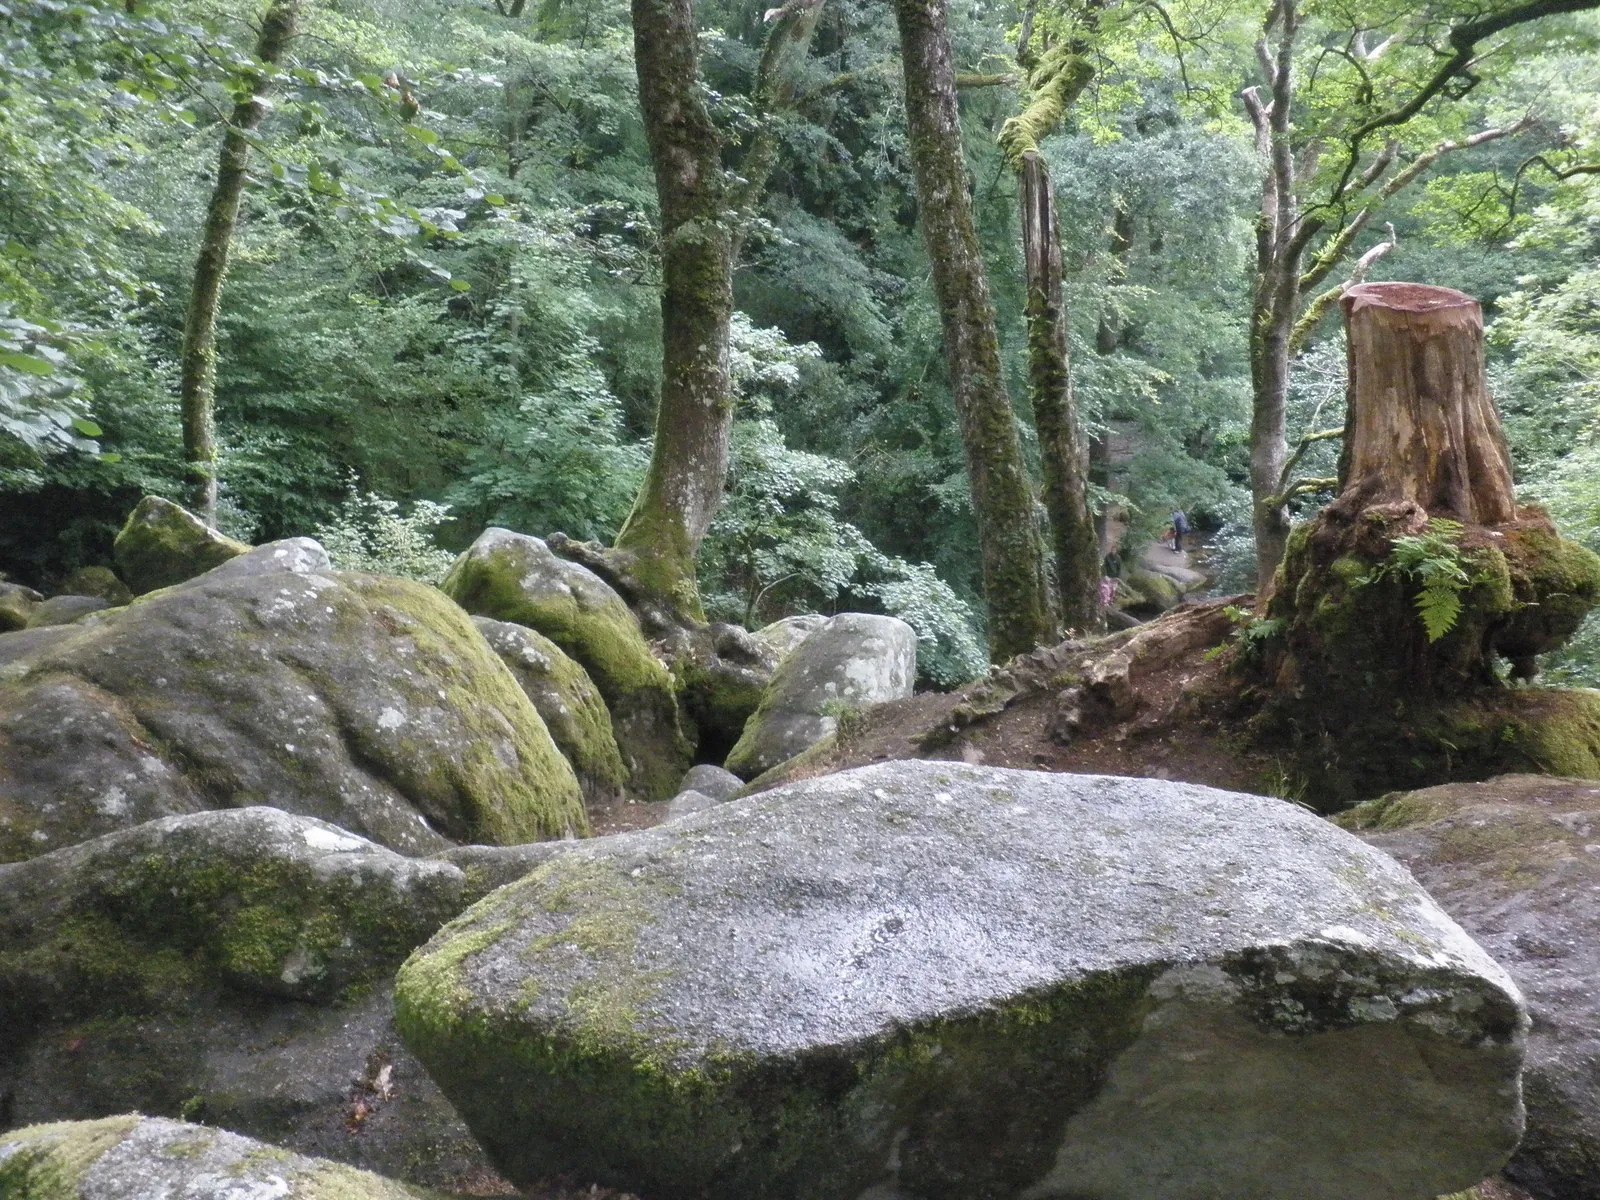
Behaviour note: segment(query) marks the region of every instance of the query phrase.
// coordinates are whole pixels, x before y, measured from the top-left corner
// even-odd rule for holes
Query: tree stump
[[[1347,333],[1348,411],[1340,473],[1341,492],[1356,491],[1368,503],[1413,501],[1433,517],[1449,517],[1465,524],[1496,525],[1514,521],[1516,510],[1508,446],[1489,392],[1484,364],[1482,311],[1478,301],[1453,289],[1410,283],[1382,282],[1353,286],[1342,297]]]
[[[1295,746],[1305,774],[1344,801],[1421,780],[1472,779],[1510,770],[1549,770],[1554,762],[1600,762],[1600,694],[1507,687],[1506,676],[1528,679],[1537,671],[1536,656],[1564,644],[1600,599],[1600,557],[1560,536],[1542,509],[1516,506],[1506,440],[1486,384],[1481,309],[1471,296],[1408,282],[1354,286],[1343,298],[1348,344],[1348,405],[1338,499],[1292,531],[1261,622],[1240,644],[1239,658],[1263,684],[1260,725]]]

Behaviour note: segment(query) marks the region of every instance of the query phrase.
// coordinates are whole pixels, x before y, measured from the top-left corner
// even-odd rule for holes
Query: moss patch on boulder
[[[645,640],[637,619],[617,592],[586,567],[557,557],[542,540],[502,529],[489,529],[458,559],[441,587],[468,612],[526,626],[546,636],[584,667],[604,698],[611,715],[616,742],[629,769],[632,788],[647,800],[670,797],[694,750],[682,730],[677,698],[678,684]]]
[[[115,540],[113,550],[118,575],[136,595],[192,579],[229,560],[250,551],[250,547],[205,525],[198,517],[170,501],[154,496],[146,496],[135,508]]]
[[[554,742],[573,769],[589,804],[602,804],[619,798],[627,782],[627,771],[615,739],[610,714],[604,700],[585,670],[547,637],[523,625],[476,616],[475,625],[508,668],[541,717]]]

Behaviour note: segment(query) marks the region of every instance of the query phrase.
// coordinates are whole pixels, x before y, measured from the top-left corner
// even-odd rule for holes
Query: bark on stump
[[[1507,770],[1549,770],[1528,747],[1572,741],[1600,751],[1600,709],[1584,712],[1559,731],[1550,726],[1551,698],[1577,694],[1506,687],[1496,663],[1507,659],[1512,676],[1531,677],[1537,656],[1566,642],[1600,598],[1600,558],[1560,536],[1542,509],[1516,506],[1506,443],[1484,374],[1481,309],[1459,291],[1389,282],[1353,287],[1343,300],[1349,349],[1348,408],[1339,498],[1290,535],[1267,608],[1268,626],[1240,644],[1267,685],[1261,729],[1292,740],[1310,777],[1345,800],[1423,779],[1476,778]]]
[[[1342,298],[1347,330],[1348,412],[1340,474],[1341,492],[1358,490],[1369,503],[1413,501],[1434,517],[1446,516],[1471,525],[1500,525],[1517,519],[1508,446],[1487,386],[1484,363],[1482,312],[1477,300],[1452,289],[1409,283],[1385,282],[1354,286]]]

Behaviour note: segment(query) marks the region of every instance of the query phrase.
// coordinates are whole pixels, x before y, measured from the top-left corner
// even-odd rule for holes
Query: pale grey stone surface
[[[916,636],[910,626],[896,618],[869,614],[849,613],[836,615],[782,659],[763,699],[724,765],[735,774],[748,780],[774,767],[822,740],[837,728],[839,713],[911,696],[916,678]]]
[[[921,1200],[1214,1200],[1218,1197],[1412,1200],[1466,1188],[1501,1167],[1523,1131],[1519,1080],[1527,1018],[1515,985],[1392,860],[1291,803],[1183,784],[910,761],[881,764],[796,783],[644,830],[575,845],[466,913],[407,961],[397,987],[397,1027],[503,1169],[522,1182],[562,1169],[662,1200],[898,1196]]]
[[[700,764],[691,768],[685,775],[679,786],[680,792],[696,791],[720,801],[730,799],[743,788],[744,782],[737,775],[713,764]]]

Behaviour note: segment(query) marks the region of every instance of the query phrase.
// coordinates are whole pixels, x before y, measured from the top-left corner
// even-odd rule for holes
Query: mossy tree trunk
[[[236,103],[224,134],[217,177],[204,222],[185,323],[181,355],[180,399],[183,440],[190,484],[189,505],[209,526],[216,523],[217,492],[215,402],[216,366],[216,323],[248,167],[250,133],[260,125],[268,108],[263,99],[269,88],[269,73],[257,66],[250,75],[248,97]],[[254,55],[262,66],[277,65],[295,34],[300,0],[272,0],[263,18]]]
[[[1340,473],[1341,492],[1360,493],[1365,504],[1411,500],[1433,516],[1446,516],[1469,525],[1499,525],[1517,518],[1508,446],[1486,383],[1481,309],[1476,299],[1451,289],[1407,283],[1372,283],[1350,288],[1341,299],[1347,326],[1348,409]]]
[[[997,325],[971,211],[946,11],[943,0],[896,0],[896,14],[901,43],[912,166],[916,181],[920,222],[931,263],[954,402],[960,424],[980,542],[991,657],[1001,661],[1053,640],[1056,633],[1033,491],[1001,371]]]
[[[633,574],[642,587],[692,621],[704,620],[695,577],[695,554],[721,502],[726,481],[733,408],[728,376],[729,327],[732,313],[732,274],[743,238],[740,226],[759,206],[777,156],[776,117],[793,102],[796,70],[808,52],[823,0],[792,0],[776,13],[755,88],[765,121],[747,152],[742,185],[730,191],[721,166],[722,141],[699,94],[696,30],[691,0],[634,0],[632,7],[637,76],[661,211],[662,260],[663,380],[649,472],[615,546],[634,555]]]
[[[720,159],[721,140],[699,92],[697,32],[690,0],[633,0],[632,14],[639,95],[654,170],[661,215],[663,374],[651,460],[645,481],[616,545],[637,555],[640,578],[692,617],[702,615],[694,573],[695,555],[720,502],[727,472],[732,406],[728,385],[729,326],[732,308],[732,229],[724,213],[726,191]]]
[[[1111,247],[1118,277],[1125,275],[1134,244],[1135,226],[1132,209],[1120,199],[1114,206],[1111,227]],[[1113,414],[1108,412],[1101,415],[1105,428],[1089,438],[1089,482],[1110,491],[1112,474],[1110,421]],[[1104,303],[1097,322],[1095,345],[1097,355],[1106,356],[1113,354],[1121,344],[1123,331],[1121,315],[1112,304]],[[1109,551],[1108,524],[1109,508],[1104,508],[1096,515],[1096,536],[1102,551]]]
[[[1063,300],[1061,252],[1049,169],[1035,150],[1023,154],[1019,174],[1027,301],[1029,388],[1038,435],[1062,624],[1078,630],[1098,629],[1105,623],[1099,599],[1100,564],[1099,541],[1087,497],[1087,452],[1079,427],[1070,369],[1069,344]]]

